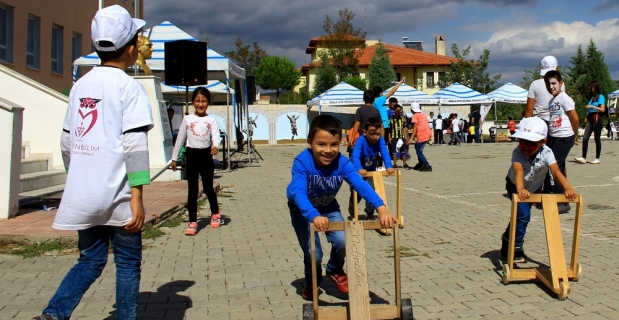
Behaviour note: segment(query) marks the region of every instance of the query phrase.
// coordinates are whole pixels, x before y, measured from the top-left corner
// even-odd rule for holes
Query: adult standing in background
[[[477,109],[474,109],[471,115],[470,116],[469,122],[470,126],[474,126],[475,130],[475,134],[474,138],[476,143],[480,143],[480,131],[481,119],[481,115]]]
[[[594,134],[594,139],[596,147],[596,153],[595,160],[590,162],[593,164],[600,164],[601,146],[601,132],[604,125],[603,115],[605,114],[606,108],[604,95],[600,93],[600,83],[597,81],[591,81],[589,87],[589,101],[587,105],[586,125],[582,145],[582,157],[578,157],[574,158],[575,161],[582,164],[586,164],[586,158],[589,140],[592,133]]]
[[[550,117],[549,112],[549,102],[553,96],[546,90],[546,85],[543,78],[532,81],[529,89],[526,107],[524,117],[538,116],[548,123]],[[541,64],[540,74],[542,77],[549,71],[559,69],[557,59],[553,56],[547,56],[542,59]],[[565,86],[563,85],[560,91],[565,92]]]

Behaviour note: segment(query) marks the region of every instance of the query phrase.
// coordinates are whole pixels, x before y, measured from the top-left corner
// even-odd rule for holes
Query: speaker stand
[[[248,140],[244,141],[242,145],[235,150],[230,156],[231,157],[237,153],[244,151],[245,146],[248,146],[251,151],[251,155],[252,154],[249,160],[251,164],[252,157],[256,162],[258,162],[258,158],[263,161],[265,161],[264,160],[258,152],[253,145],[254,144],[250,141],[253,139],[249,138]]]

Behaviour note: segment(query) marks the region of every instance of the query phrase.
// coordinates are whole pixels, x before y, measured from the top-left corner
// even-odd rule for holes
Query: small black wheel
[[[410,298],[406,298],[401,300],[401,319],[404,320],[412,320],[414,319],[413,314],[413,308],[412,303]]]
[[[305,303],[307,304],[303,304],[303,320],[314,320],[314,313],[313,304],[311,303]]]

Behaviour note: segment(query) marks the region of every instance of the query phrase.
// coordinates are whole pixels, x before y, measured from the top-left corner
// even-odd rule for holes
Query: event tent
[[[403,82],[392,96],[398,99],[399,105],[410,104],[414,102],[422,104],[437,104],[439,100],[431,96],[410,86]],[[392,87],[384,91],[384,94],[388,93],[393,87]]]
[[[619,90],[615,91],[609,94],[608,96],[609,100],[611,98],[619,98]]]
[[[461,84],[457,82],[441,90],[432,95],[432,98],[439,99],[439,104],[474,104],[491,103],[494,101],[487,96]]]
[[[487,94],[487,96],[498,102],[510,103],[515,104],[526,104],[527,102],[528,91],[518,86],[511,83],[507,83],[501,87]]]
[[[221,94],[234,93],[234,89],[230,88],[218,80],[209,80],[207,85],[204,86],[212,93],[219,93]],[[162,94],[185,94],[186,88],[185,86],[166,85],[165,83],[161,83]],[[191,92],[199,86],[190,86],[189,91]]]
[[[336,105],[340,106],[351,105],[363,105],[363,91],[359,90],[343,81],[311,100],[307,102],[308,109],[313,106],[319,106],[319,114],[321,110],[321,106],[326,105]]]

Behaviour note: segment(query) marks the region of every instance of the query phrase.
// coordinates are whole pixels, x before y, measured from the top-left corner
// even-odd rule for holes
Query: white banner
[[[483,123],[484,122],[487,115],[491,109],[493,105],[491,104],[482,104],[480,110],[481,119],[481,123]]]

